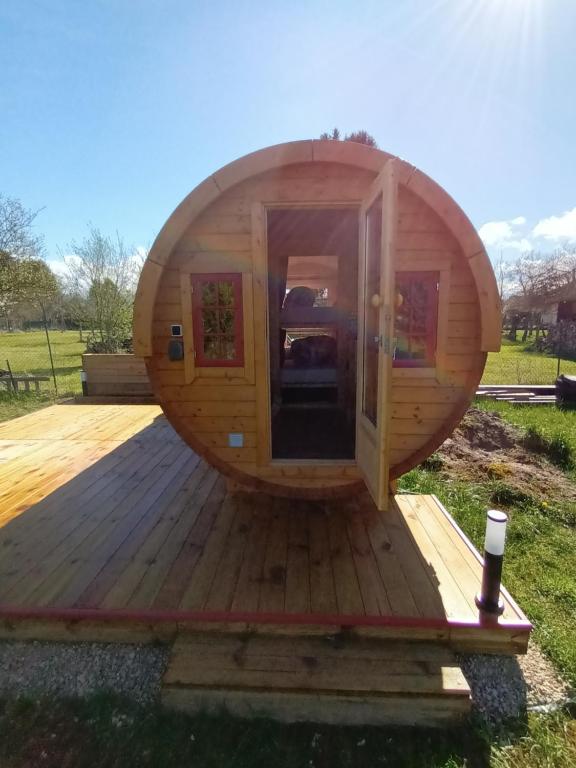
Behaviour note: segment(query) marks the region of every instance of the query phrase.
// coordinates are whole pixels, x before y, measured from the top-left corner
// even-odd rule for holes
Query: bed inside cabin
[[[358,234],[358,210],[343,207],[325,208],[310,207],[269,209],[267,215],[269,292],[270,391],[272,419],[272,459],[313,459],[330,460],[355,459],[357,294]]]

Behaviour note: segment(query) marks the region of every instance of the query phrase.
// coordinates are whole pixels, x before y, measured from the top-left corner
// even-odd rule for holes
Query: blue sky
[[[1,0],[0,11],[0,191],[35,209],[44,207],[36,223],[45,236],[48,259],[55,262],[73,239],[82,239],[90,222],[106,233],[118,232],[131,244],[148,246],[176,204],[208,174],[244,153],[279,142],[314,137],[336,125],[343,131],[364,128],[374,135],[381,148],[405,158],[435,178],[453,195],[483,234],[492,256],[502,250],[511,257],[528,247],[550,250],[565,242],[576,242],[576,0],[365,0],[290,2],[196,2],[192,0]]]

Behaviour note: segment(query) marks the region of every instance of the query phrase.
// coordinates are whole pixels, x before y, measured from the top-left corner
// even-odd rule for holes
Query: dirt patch
[[[445,441],[435,456],[439,458],[438,470],[454,479],[483,482],[487,480],[502,481],[508,488],[539,500],[576,501],[576,485],[561,471],[540,454],[526,448],[524,431],[504,421],[498,414],[471,407],[451,437]]]

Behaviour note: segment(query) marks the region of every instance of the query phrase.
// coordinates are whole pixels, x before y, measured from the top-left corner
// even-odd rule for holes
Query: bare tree
[[[499,257],[493,264],[500,299],[503,303],[510,293],[511,287],[511,276],[513,271],[513,267],[504,257],[502,251],[500,251]]]
[[[533,252],[523,253],[511,266],[511,279],[514,290],[514,294],[508,303],[509,309],[510,338],[515,339],[517,329],[523,326],[523,341],[527,340],[529,334],[535,329],[537,339],[542,329],[542,316],[553,301],[555,296],[563,287],[576,283],[576,248],[566,247],[548,254]]]
[[[376,148],[378,147],[376,140],[366,130],[358,130],[345,135],[343,140],[352,142],[361,143]],[[341,134],[338,128],[335,127],[331,132],[325,132],[320,135],[320,140],[332,140],[336,141],[341,140]]]
[[[26,209],[19,200],[5,196],[0,193],[0,253],[15,258],[38,258],[42,256],[44,249],[42,237],[33,232],[33,224],[39,212]]]
[[[128,248],[118,234],[113,238],[105,236],[96,228],[92,228],[82,242],[72,242],[64,259],[68,274],[65,279],[66,294],[74,298],[77,311],[83,315],[92,332],[92,346],[99,351],[117,351],[123,341],[131,335],[132,307],[136,285],[141,266],[142,255],[134,248]]]
[[[340,130],[336,127],[330,132],[325,132],[320,135],[320,140],[340,140]]]
[[[27,306],[36,312],[40,309],[44,312],[45,305],[58,294],[58,283],[56,277],[42,259],[44,247],[42,237],[33,231],[34,222],[39,212],[26,209],[19,200],[0,194],[0,313],[8,329],[12,328],[15,318],[27,314]]]
[[[529,296],[547,297],[557,290],[576,281],[576,248],[567,247],[548,254],[533,251],[528,253],[522,254],[514,264],[514,277],[522,295]]]

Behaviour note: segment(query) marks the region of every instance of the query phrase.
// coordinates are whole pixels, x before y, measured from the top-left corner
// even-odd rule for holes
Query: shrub
[[[511,470],[512,471],[508,465],[502,462],[492,462],[487,468],[487,472],[489,476],[493,479],[501,479],[511,474]]]
[[[504,506],[513,506],[519,504],[534,503],[534,499],[531,495],[524,492],[519,489],[504,483],[497,483],[493,488],[490,495],[490,498],[493,503]]]
[[[109,338],[102,340],[92,335],[88,340],[86,346],[86,352],[94,354],[113,354],[123,352],[132,352],[132,339],[125,339]]]
[[[560,435],[557,435],[549,440],[548,447],[548,454],[553,463],[564,469],[569,469],[573,468],[574,464],[573,450],[571,446],[564,437]]]
[[[423,461],[420,465],[422,469],[433,472],[440,472],[444,465],[444,461],[440,455],[436,453],[434,453]]]

